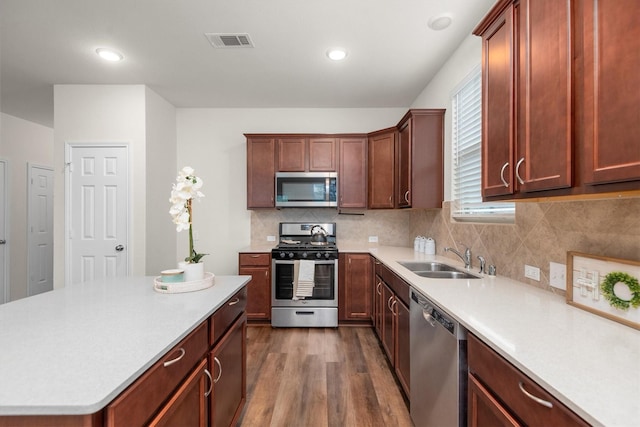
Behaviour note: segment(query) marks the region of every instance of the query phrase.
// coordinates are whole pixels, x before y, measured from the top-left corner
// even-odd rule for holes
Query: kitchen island
[[[99,413],[148,370],[195,330],[206,330],[204,341],[208,348],[210,317],[225,307],[225,303],[241,291],[250,280],[249,276],[215,277],[213,286],[201,291],[178,294],[164,294],[153,291],[153,277],[132,277],[100,280],[81,284],[69,285],[64,288],[5,304],[0,307],[0,419],[0,426],[9,425],[10,416],[89,416]],[[91,419],[102,421],[102,416],[98,415]]]
[[[340,251],[368,252],[419,292],[430,299],[501,356],[544,388],[552,395],[591,425],[628,427],[640,425],[640,371],[637,364],[640,359],[640,331],[628,327],[566,304],[564,297],[504,277],[483,275],[480,279],[437,279],[420,277],[401,265],[398,261],[435,261],[464,268],[460,263],[445,257],[414,252],[412,248],[376,246],[363,247],[340,245]]]

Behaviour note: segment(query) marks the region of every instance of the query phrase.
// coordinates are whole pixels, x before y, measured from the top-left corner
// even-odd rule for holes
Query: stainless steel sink
[[[432,278],[455,279],[479,279],[480,277],[448,265],[436,262],[410,261],[398,261],[398,263],[413,272],[418,276]]]

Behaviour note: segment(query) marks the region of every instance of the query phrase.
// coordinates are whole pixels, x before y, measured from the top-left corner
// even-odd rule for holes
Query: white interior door
[[[69,237],[68,278],[73,283],[77,283],[105,277],[122,277],[128,274],[128,149],[127,145],[70,145],[68,161],[69,190],[68,217]]]
[[[27,226],[28,236],[28,255],[27,259],[28,271],[28,292],[29,296],[53,290],[53,168],[28,164],[28,222]]]
[[[7,253],[7,236],[6,232],[8,228],[6,223],[7,219],[6,211],[7,205],[6,194],[7,188],[6,181],[7,183],[6,174],[7,168],[6,161],[0,159],[0,304],[8,302],[9,298],[8,291],[8,276]]]

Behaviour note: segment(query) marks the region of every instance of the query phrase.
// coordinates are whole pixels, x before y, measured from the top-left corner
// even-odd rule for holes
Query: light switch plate
[[[369,236],[368,240],[370,244],[371,243],[377,243],[378,241],[378,236]]]
[[[536,267],[528,265],[525,264],[525,269],[524,274],[526,278],[529,278],[533,280],[540,281],[540,269]]]
[[[567,265],[553,262],[550,262],[550,285],[554,287],[562,290],[566,290],[566,266]]]

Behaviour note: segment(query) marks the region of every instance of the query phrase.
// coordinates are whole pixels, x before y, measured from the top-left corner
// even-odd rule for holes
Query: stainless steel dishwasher
[[[456,321],[425,297],[412,290],[411,295],[410,320],[410,412],[415,427],[461,427],[467,424],[466,410],[467,394],[466,330]]]

